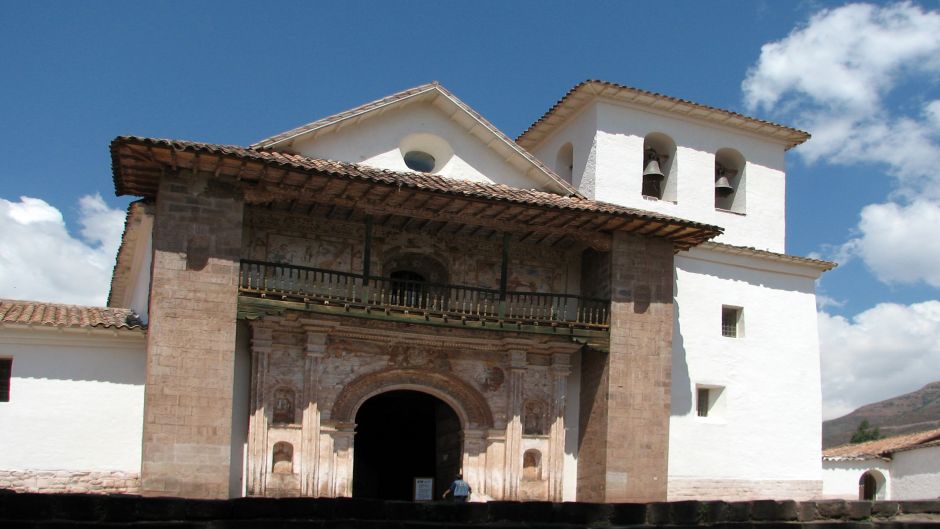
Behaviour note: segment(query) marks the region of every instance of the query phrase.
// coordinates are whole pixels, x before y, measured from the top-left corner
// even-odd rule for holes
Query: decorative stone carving
[[[481,369],[480,373],[477,375],[476,380],[484,391],[494,392],[499,390],[502,386],[505,380],[505,372],[500,367],[494,366],[488,366]]]
[[[540,400],[529,400],[524,404],[523,421],[523,435],[546,435],[546,419],[547,405]]]
[[[382,392],[397,389],[413,389],[426,390],[451,405],[461,418],[463,428],[483,429],[493,427],[493,417],[486,399],[474,388],[462,380],[451,374],[417,369],[398,369],[394,368],[364,375],[346,384],[337,396],[332,408],[331,419],[337,422],[354,423],[357,406],[369,397]]]
[[[450,371],[450,363],[445,352],[440,350],[430,349],[425,346],[416,346],[409,344],[399,342],[390,344],[388,350],[389,359],[387,363],[391,366],[406,367],[425,367],[438,370]]]
[[[273,418],[272,422],[275,424],[291,424],[295,422],[295,392],[289,388],[279,388],[274,391],[273,412]]]

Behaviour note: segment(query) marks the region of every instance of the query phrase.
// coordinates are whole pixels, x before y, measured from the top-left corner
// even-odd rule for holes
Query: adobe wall
[[[84,527],[130,528],[135,527],[239,528],[244,527],[341,527],[351,529],[388,529],[405,527],[466,528],[470,527],[550,529],[600,527],[646,527],[748,529],[756,527],[791,528],[824,527],[828,529],[921,529],[940,527],[940,502],[859,502],[829,501],[825,502],[763,501],[727,503],[689,501],[668,503],[618,504],[524,502],[496,502],[467,504],[392,502],[370,500],[291,498],[243,498],[231,500],[192,500],[173,498],[150,498],[126,495],[18,494],[0,492],[0,526],[21,528],[58,527],[80,524]]]
[[[441,399],[453,409],[461,421],[463,450],[462,465],[465,477],[480,496],[497,499],[561,499],[565,442],[564,423],[566,383],[570,370],[570,355],[581,347],[564,336],[540,335],[407,325],[388,321],[344,318],[288,310],[283,315],[271,315],[251,322],[252,380],[252,402],[249,441],[248,490],[250,495],[342,497],[352,495],[355,418],[358,406],[373,395],[396,389],[419,390]],[[293,456],[289,465],[274,466],[275,443],[289,443]],[[523,454],[530,449],[539,452],[539,469],[526,469]]]

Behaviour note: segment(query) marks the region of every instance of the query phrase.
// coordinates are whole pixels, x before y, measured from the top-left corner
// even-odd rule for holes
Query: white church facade
[[[436,497],[458,471],[473,485],[475,499],[621,502],[693,499],[813,498],[822,496],[821,397],[814,281],[834,264],[785,253],[785,151],[809,139],[805,132],[704,105],[602,81],[586,81],[575,87],[514,141],[436,82],[422,85],[243,147],[120,136],[111,146],[116,193],[140,198],[131,204],[107,308],[72,307],[34,301],[0,301],[0,488],[52,491],[128,492],[195,497],[280,496],[353,496],[407,499],[415,477],[434,477]]]

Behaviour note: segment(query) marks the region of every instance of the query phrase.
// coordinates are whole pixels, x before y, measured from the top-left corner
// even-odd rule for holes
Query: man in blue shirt
[[[443,493],[443,498],[446,498],[450,493],[455,503],[466,503],[472,491],[472,489],[468,483],[462,479],[462,475],[458,474],[455,479],[450,485],[449,489]]]

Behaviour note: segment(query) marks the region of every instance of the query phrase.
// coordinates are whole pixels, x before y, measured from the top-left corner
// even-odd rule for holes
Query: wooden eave
[[[493,185],[455,182],[452,190],[441,183],[441,179],[432,175],[389,172],[356,165],[261,152],[235,147],[130,137],[121,137],[112,142],[112,166],[117,194],[156,197],[160,178],[168,172],[187,171],[208,173],[216,178],[236,182],[243,192],[246,204],[267,205],[281,202],[338,208],[348,211],[348,215],[372,215],[377,218],[405,217],[422,221],[421,228],[433,227],[439,231],[453,225],[452,230],[511,233],[517,238],[552,244],[565,240],[578,241],[600,250],[609,250],[613,230],[670,240],[677,251],[690,248],[719,235],[723,230],[718,227],[575,197],[565,197]],[[422,178],[438,187],[422,184]]]

